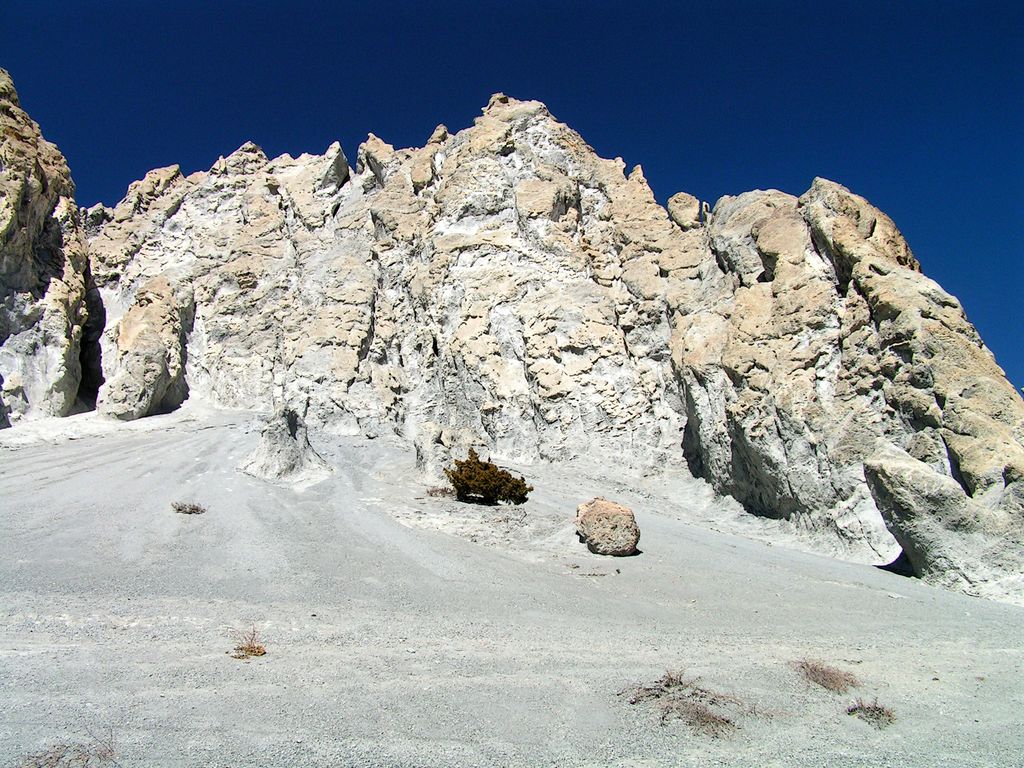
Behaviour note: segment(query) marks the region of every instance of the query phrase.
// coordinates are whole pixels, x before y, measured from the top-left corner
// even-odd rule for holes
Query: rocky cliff
[[[891,219],[838,184],[818,179],[800,199],[777,191],[753,191],[709,206],[682,192],[661,208],[638,167],[627,174],[621,160],[604,160],[541,104],[495,95],[473,126],[452,135],[440,125],[421,149],[396,149],[372,135],[359,149],[353,169],[337,143],[320,156],[270,158],[248,143],[204,172],[185,177],[176,166],[152,171],[115,207],[75,211],[66,164],[19,109],[8,78],[3,89],[3,308],[0,359],[4,401],[14,421],[41,413],[62,415],[96,391],[96,410],[123,420],[171,410],[190,397],[239,408],[294,408],[312,425],[338,434],[400,433],[414,445],[425,472],[432,473],[471,445],[486,446],[493,455],[520,461],[584,458],[654,468],[686,466],[752,511],[833,534],[849,558],[884,563],[904,551],[919,576],[972,593],[1024,600],[1024,404],[952,297],[925,276]]]
[[[9,74],[0,68],[0,427],[9,426],[12,421],[37,415],[64,415],[72,410],[80,394],[93,401],[98,382],[95,358],[90,355],[102,325],[102,309],[96,304],[93,325],[87,324],[90,282],[85,242],[73,197],[74,188],[66,160],[55,146],[44,140],[36,123],[23,111]],[[91,335],[92,346],[84,345],[87,353],[83,362],[83,335]]]

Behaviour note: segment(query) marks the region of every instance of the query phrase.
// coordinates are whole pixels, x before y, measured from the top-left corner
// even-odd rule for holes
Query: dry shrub
[[[427,489],[427,495],[432,498],[453,497],[456,495],[454,488],[448,487],[435,486]]]
[[[182,514],[187,514],[191,515],[198,514],[203,514],[207,511],[205,507],[194,503],[179,502],[172,502],[172,509],[176,512]]]
[[[660,721],[663,726],[673,719],[681,720],[694,730],[716,738],[729,735],[739,727],[737,721],[739,715],[766,715],[736,697],[711,690],[698,684],[699,678],[688,678],[679,673],[667,672],[664,676],[651,684],[640,686],[624,693],[629,693],[629,703],[651,702],[660,713]]]
[[[526,502],[529,494],[534,489],[527,485],[523,478],[519,478],[489,462],[481,461],[477,453],[471,448],[465,461],[455,460],[455,468],[444,470],[455,492],[458,501],[494,505],[504,501],[514,504],[522,504]]]
[[[894,723],[896,718],[893,710],[878,703],[877,696],[871,703],[859,698],[847,708],[847,714],[860,718],[880,730]]]
[[[671,699],[662,704],[662,719],[663,725],[669,718],[678,718],[695,730],[706,734],[715,738],[719,738],[731,733],[738,727],[733,719],[713,709],[707,705],[696,701]]]
[[[231,654],[232,658],[239,659],[246,659],[253,657],[264,656],[267,652],[262,640],[256,627],[252,625],[251,629],[238,631],[236,634],[238,643]]]
[[[860,681],[851,673],[817,660],[803,659],[794,664],[795,668],[801,673],[806,680],[834,693],[845,693],[851,688],[860,687]]]
[[[80,743],[52,745],[41,752],[26,756],[16,763],[16,768],[98,768],[117,765],[112,733],[104,740],[94,737],[91,744]]]

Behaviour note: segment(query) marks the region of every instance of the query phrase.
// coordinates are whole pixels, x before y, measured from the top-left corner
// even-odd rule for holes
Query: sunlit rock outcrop
[[[87,353],[83,362],[83,337],[95,343],[96,322],[103,323],[98,308],[92,314],[94,323],[89,325],[90,282],[86,252],[78,212],[73,199],[74,187],[68,165],[59,150],[43,138],[38,125],[24,112],[9,74],[0,68],[0,427],[37,415],[65,415],[72,410],[80,394],[94,399],[98,361]],[[85,362],[85,386],[93,391],[80,393]]]
[[[66,413],[84,380],[76,361],[103,359],[97,410],[127,420],[176,408],[186,397],[259,411],[291,406],[328,434],[398,434],[415,448],[423,471],[432,474],[471,446],[486,446],[492,456],[518,461],[584,459],[652,470],[687,467],[752,511],[831,538],[831,551],[867,562],[888,562],[904,551],[917,573],[936,583],[978,594],[1024,599],[1011,573],[1024,570],[1019,542],[1024,525],[1024,404],[952,297],[926,277],[891,219],[838,184],[818,178],[802,197],[756,190],[709,205],[683,192],[658,205],[640,169],[598,157],[579,135],[553,118],[544,105],[497,94],[470,128],[454,133],[440,125],[421,148],[397,149],[372,134],[358,150],[354,169],[336,143],[322,155],[270,158],[248,143],[203,172],[185,176],[176,166],[149,172],[114,209],[98,206],[82,213],[88,260],[64,163],[32,126],[25,156],[44,158],[14,177],[29,205],[5,203],[4,280],[6,318],[36,316],[19,342],[7,318],[0,369],[8,410]],[[80,352],[88,318],[104,316],[105,324],[87,356]],[[103,307],[86,312],[87,281],[94,278]],[[49,292],[39,293],[38,265],[49,264]],[[60,233],[63,259],[49,257],[54,233]]]

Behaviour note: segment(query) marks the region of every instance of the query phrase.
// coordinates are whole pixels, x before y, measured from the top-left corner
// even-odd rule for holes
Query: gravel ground
[[[88,414],[0,431],[0,767],[52,745],[112,736],[120,766],[901,766],[1024,766],[1024,609],[936,590],[889,573],[800,551],[815,543],[772,521],[753,520],[688,477],[629,478],[576,466],[522,468],[537,490],[523,508],[477,509],[426,496],[409,450],[395,440],[313,437],[336,471],[330,479],[300,491],[273,486],[234,470],[257,441],[252,414],[185,408],[175,414],[117,426]],[[730,736],[714,739],[676,721],[663,726],[649,704],[630,705],[620,692],[669,670],[685,670],[706,685],[757,707]],[[590,555],[572,534],[575,505],[599,493],[634,507],[642,532],[639,557],[613,559]],[[809,686],[791,666],[807,656],[853,671],[863,686],[842,696]],[[844,713],[855,695],[892,707],[897,721],[882,731]],[[243,661],[230,658],[237,631],[256,625],[268,655]],[[209,510],[200,516],[175,514],[172,501],[195,501]]]

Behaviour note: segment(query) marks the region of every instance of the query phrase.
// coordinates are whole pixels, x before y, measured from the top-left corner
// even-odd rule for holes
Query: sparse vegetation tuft
[[[455,468],[444,470],[459,501],[489,505],[495,505],[501,502],[516,504],[525,503],[533,487],[527,485],[523,478],[519,478],[489,462],[481,461],[475,450],[470,449],[466,461],[455,460]]]
[[[878,703],[877,697],[869,703],[859,698],[847,708],[847,714],[862,719],[878,729],[882,729],[894,723],[896,718],[893,710]]]
[[[659,712],[661,724],[665,725],[671,720],[681,720],[694,730],[715,738],[727,736],[739,727],[737,721],[739,715],[768,715],[736,697],[714,691],[698,684],[699,678],[688,678],[679,673],[668,672],[654,683],[623,692],[629,694],[629,703],[634,705],[643,702],[651,702]]]
[[[434,486],[427,489],[427,495],[432,498],[455,497],[456,493],[453,487]]]
[[[60,744],[53,745],[42,751],[24,757],[16,764],[16,768],[102,768],[106,766],[118,766],[112,734],[103,740],[93,737],[93,743],[82,743]]]
[[[264,656],[267,652],[262,640],[256,627],[254,625],[249,629],[237,632],[237,641],[238,643],[231,654],[232,658],[239,659],[246,659],[253,657]]]
[[[177,501],[172,503],[172,508],[176,513],[192,515],[203,514],[207,512],[206,508],[198,504]]]
[[[801,673],[806,680],[834,693],[846,693],[849,689],[859,687],[861,682],[851,673],[817,660],[803,659],[794,664],[795,668]]]

